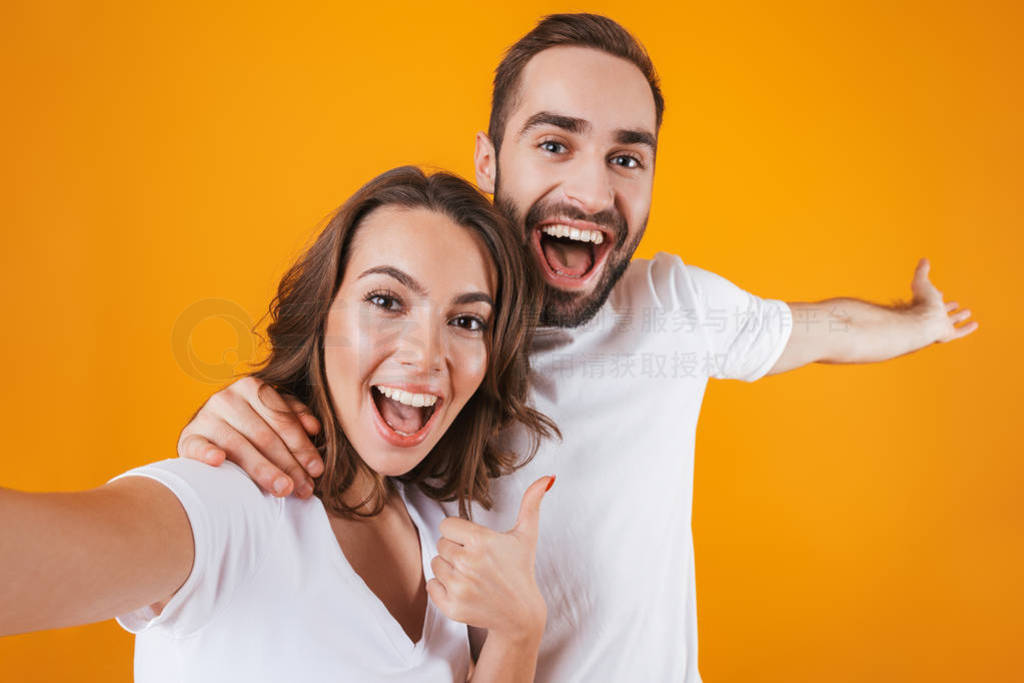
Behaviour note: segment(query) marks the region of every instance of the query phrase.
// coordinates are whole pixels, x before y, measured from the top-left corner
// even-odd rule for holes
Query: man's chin
[[[612,289],[624,273],[629,263],[628,258],[618,263],[612,262],[606,263],[595,284],[590,289],[583,291],[564,290],[554,286],[545,278],[544,293],[544,303],[540,318],[540,324],[546,326],[569,328],[582,326],[594,318],[607,301]]]
[[[596,314],[604,302],[596,302],[596,298],[593,293],[582,295],[577,292],[568,292],[546,285],[544,303],[540,318],[540,324],[545,326],[571,328],[580,326],[590,321]]]

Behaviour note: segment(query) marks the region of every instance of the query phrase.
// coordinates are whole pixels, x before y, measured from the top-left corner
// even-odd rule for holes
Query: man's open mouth
[[[438,408],[443,400],[440,396],[429,393],[416,393],[393,387],[381,385],[376,385],[370,390],[379,420],[378,427],[382,428],[385,437],[398,445],[413,445],[421,440],[428,432]]]
[[[541,224],[534,231],[534,244],[548,280],[557,286],[570,289],[583,287],[600,268],[611,247],[611,236],[596,228],[579,226],[573,221]]]

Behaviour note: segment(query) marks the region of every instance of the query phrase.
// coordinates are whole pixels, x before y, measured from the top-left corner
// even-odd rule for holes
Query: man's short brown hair
[[[522,70],[532,57],[545,49],[561,46],[590,47],[624,59],[638,67],[649,83],[655,104],[656,126],[660,128],[665,106],[657,75],[645,48],[624,28],[612,19],[596,14],[579,13],[575,14],[554,14],[544,17],[537,26],[509,48],[496,70],[494,81],[491,112],[488,132],[496,152],[500,149],[505,127],[516,102]]]

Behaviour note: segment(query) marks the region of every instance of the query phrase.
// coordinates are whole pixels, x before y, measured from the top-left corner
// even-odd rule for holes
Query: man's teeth
[[[549,225],[542,227],[543,233],[556,238],[567,238],[573,240],[585,242],[592,242],[600,245],[603,241],[603,233],[597,230],[580,229],[559,224]]]
[[[439,397],[429,394],[420,394],[412,393],[402,390],[384,386],[377,386],[376,389],[386,397],[397,402],[414,407],[426,407],[433,406]]]

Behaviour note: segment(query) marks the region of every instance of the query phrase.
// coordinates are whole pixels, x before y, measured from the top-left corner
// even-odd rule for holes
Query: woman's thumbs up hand
[[[435,577],[428,582],[426,588],[430,597],[444,614],[453,620],[489,630],[488,640],[495,635],[505,638],[510,642],[539,642],[546,620],[546,606],[534,579],[534,568],[541,501],[554,482],[553,475],[536,480],[524,493],[515,527],[506,532],[498,532],[460,518],[448,517],[440,525],[441,537],[437,545],[439,555],[434,557],[431,564]]]

